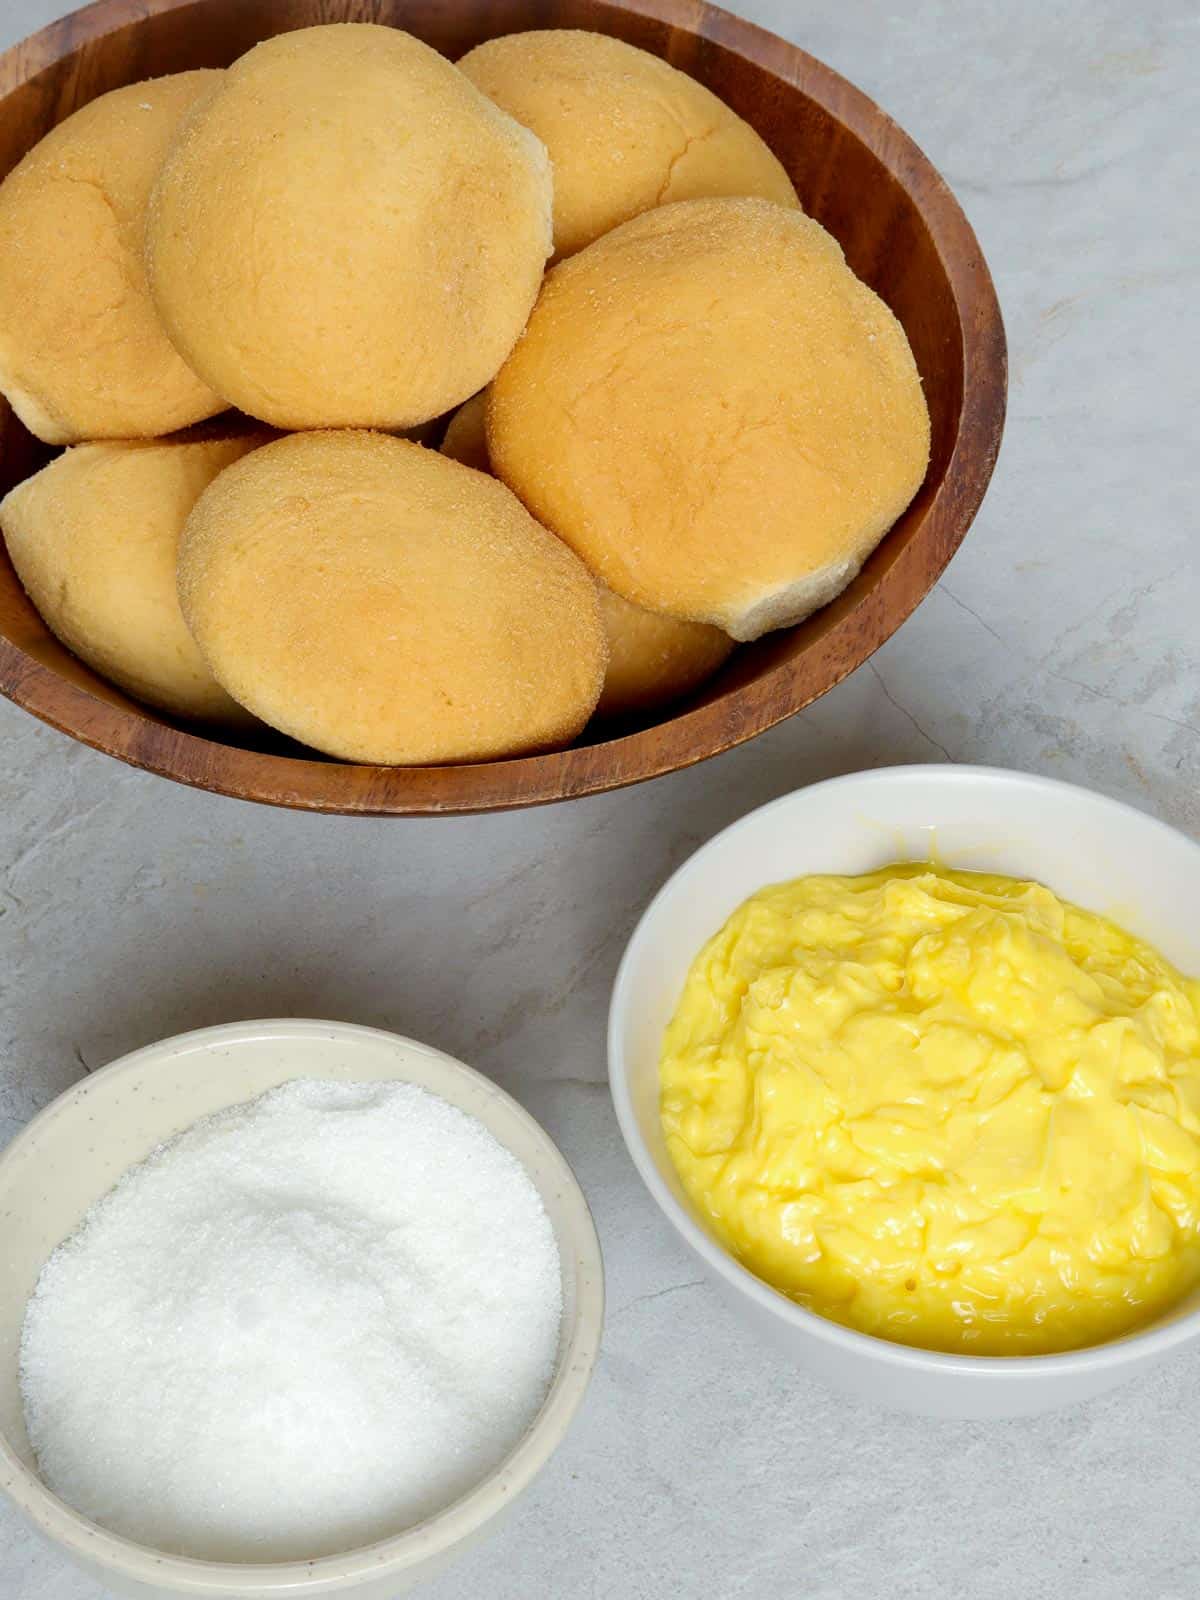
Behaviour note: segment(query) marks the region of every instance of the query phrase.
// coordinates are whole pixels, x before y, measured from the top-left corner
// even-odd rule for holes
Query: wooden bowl
[[[789,170],[805,208],[839,239],[851,267],[882,296],[903,323],[920,369],[932,417],[932,456],[926,483],[847,591],[804,624],[742,648],[699,694],[656,721],[591,735],[571,749],[543,756],[461,766],[389,768],[333,763],[283,741],[251,749],[215,740],[133,702],[78,661],[49,635],[5,559],[0,567],[0,692],[47,722],[95,748],[183,783],[284,807],[362,814],[454,813],[509,808],[603,791],[682,768],[744,741],[808,705],[870,657],[924,598],[964,536],[984,494],[999,446],[1006,398],[1006,347],[995,291],[975,236],[943,180],[909,138],[862,93],[805,52],[700,0],[318,0],[98,0],[0,56],[0,176],[50,128],[87,100],[130,81],[191,68],[226,65],[256,42],[284,30],[335,20],[381,22],[406,28],[454,58],[488,37],[534,27],[583,27],[616,35],[667,59],[708,86],[757,128]],[[49,455],[0,403],[0,495]]]

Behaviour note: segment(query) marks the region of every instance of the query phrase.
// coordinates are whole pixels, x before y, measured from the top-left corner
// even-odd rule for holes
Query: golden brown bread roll
[[[600,605],[608,647],[608,665],[595,716],[605,718],[649,712],[679,700],[710,678],[731,654],[735,640],[712,625],[672,617],[626,601],[603,583],[599,583]]]
[[[603,680],[605,648],[594,583],[575,555],[532,519],[503,484],[417,445],[371,432],[299,433],[265,446],[223,474],[194,506],[181,543],[179,581],[184,614],[213,672],[235,698],[273,726],[329,754],[355,761],[406,764],[481,760],[551,748],[571,741],[591,716]]]
[[[501,112],[437,52],[397,28],[335,23],[282,34],[253,48],[229,69],[219,89],[189,120],[169,154],[152,199],[147,229],[147,260],[153,295],[173,341],[200,373],[243,410],[284,429],[339,425],[405,429],[443,413],[485,385],[507,355],[530,313],[550,247],[551,178],[545,150],[533,136]]]
[[[580,30],[542,30],[502,36],[479,45],[460,60],[459,66],[495,103],[536,134],[548,149],[554,172],[554,243],[557,256],[571,254],[620,223],[655,206],[679,200],[718,195],[757,195],[791,207],[798,204],[789,175],[756,132],[705,87],[659,58],[613,37]]]
[[[493,467],[538,518],[574,548],[592,571],[625,598],[650,609],[715,624],[744,641],[798,621],[837,595],[914,496],[929,463],[930,424],[919,375],[903,329],[883,302],[850,271],[834,238],[805,214],[756,199],[714,199],[661,207],[624,224],[551,271],[524,335],[489,390],[488,443]]]
[[[16,573],[52,632],[84,662],[137,698],[175,715],[236,723],[253,720],[215,682],[184,623],[177,596],[176,563],[179,535],[195,500],[221,470],[262,442],[250,436],[87,443],[70,448],[0,501],[0,523]]]
[[[608,648],[608,660],[602,692],[594,715],[608,718],[649,711],[679,699],[711,676],[733,650],[734,641],[718,628],[655,613],[624,600],[602,583],[598,583],[600,607]],[[485,431],[486,391],[466,402],[449,421],[441,452],[478,471],[491,471]]]
[[[103,95],[81,108],[42,139],[0,184],[0,388],[25,426],[46,442],[162,435],[219,412],[225,403],[189,369],[168,340],[149,296],[143,263],[145,208],[166,150],[181,118],[222,79],[218,71],[194,71],[134,84]]]
[[[448,424],[440,447],[443,454],[478,471],[490,472],[491,468],[487,450],[485,421],[486,403],[486,391],[481,391],[463,404],[454,414]]]

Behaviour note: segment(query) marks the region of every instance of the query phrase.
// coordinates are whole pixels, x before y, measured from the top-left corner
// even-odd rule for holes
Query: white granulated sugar
[[[29,1433],[45,1482],[73,1507],[107,1528],[164,1551],[215,1560],[305,1559],[357,1547],[405,1529],[468,1491],[516,1445],[544,1399],[555,1366],[561,1311],[560,1266],[552,1227],[526,1171],[477,1120],[415,1085],[298,1080],[199,1122],[126,1174],[47,1263],[27,1310],[21,1352],[21,1381]]]

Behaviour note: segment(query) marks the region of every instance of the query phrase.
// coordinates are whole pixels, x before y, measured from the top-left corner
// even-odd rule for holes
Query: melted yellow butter
[[[1042,1353],[1099,1342],[1151,1318],[1200,1280],[1200,983],[1184,978],[1149,946],[1034,883],[906,863],[860,877],[811,877],[764,890],[747,901],[698,955],[663,1043],[661,1110],[668,1147],[686,1190],[723,1244],[755,1274],[814,1311],[874,1335],[935,1349],[984,1354]]]

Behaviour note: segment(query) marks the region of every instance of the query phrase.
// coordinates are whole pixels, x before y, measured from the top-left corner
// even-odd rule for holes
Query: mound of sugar
[[[444,1507],[472,1487],[516,1445],[544,1399],[555,1365],[561,1313],[561,1269],[551,1225],[528,1174],[477,1120],[414,1085],[296,1080],[193,1125],[127,1173],[47,1262],[27,1310],[21,1350],[21,1379],[28,1429],[44,1479],[67,1503],[113,1531],[165,1551],[213,1560],[303,1559],[342,1551],[396,1533]]]

